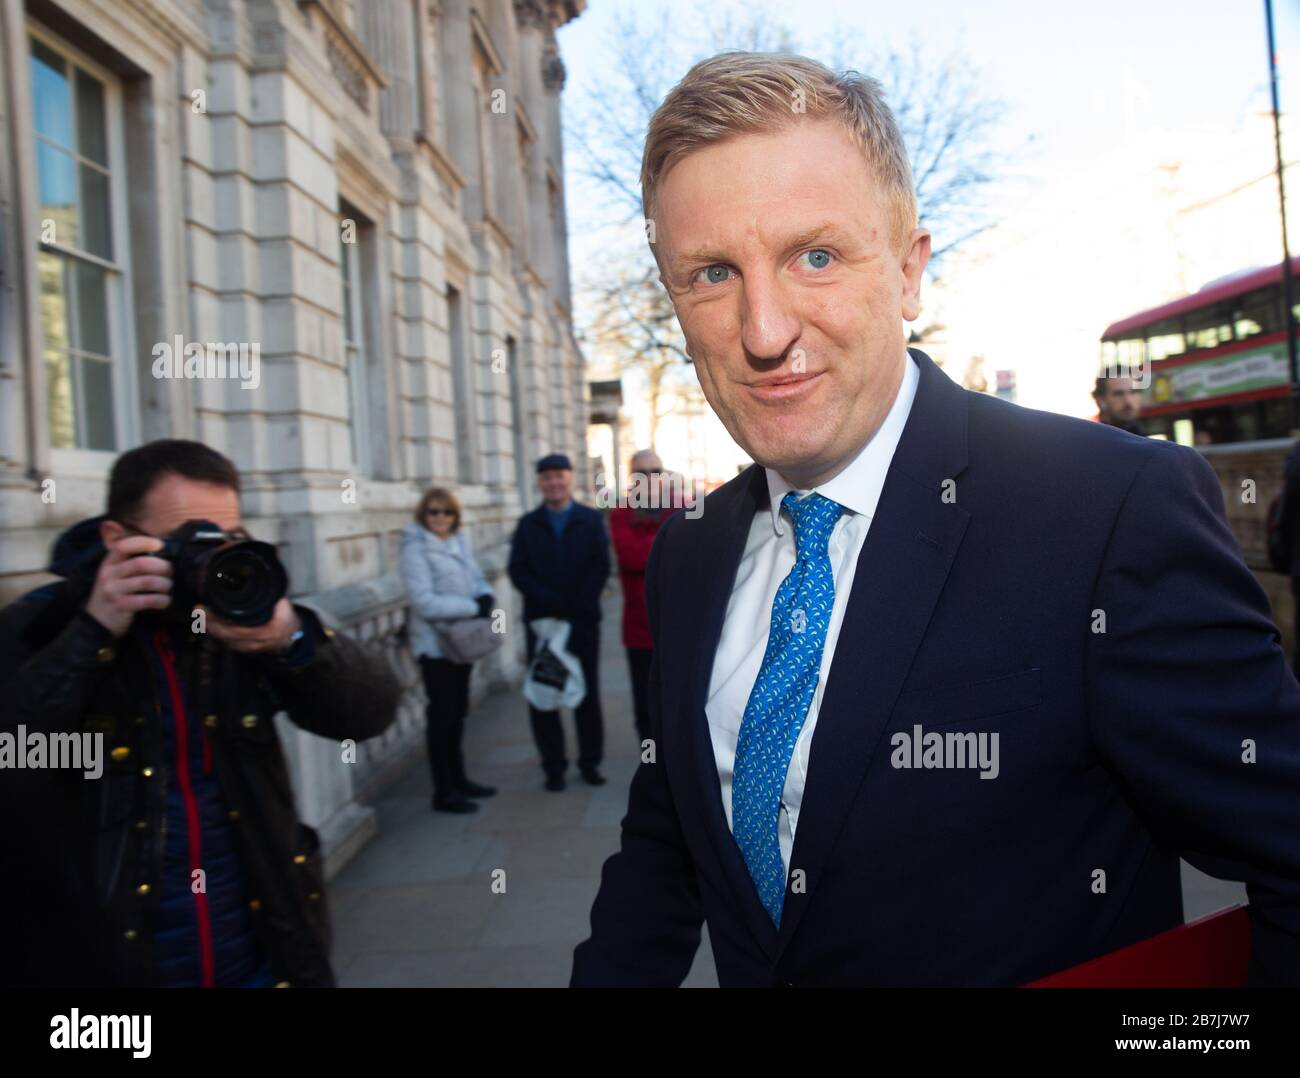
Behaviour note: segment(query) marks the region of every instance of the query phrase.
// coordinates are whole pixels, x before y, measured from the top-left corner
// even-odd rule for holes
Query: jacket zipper
[[[155,645],[161,658],[170,693],[176,732],[177,752],[176,769],[187,821],[187,841],[190,858],[191,882],[195,871],[202,871],[201,858],[201,831],[197,804],[190,781],[188,758],[188,718],[176,671],[173,651],[165,629],[159,628],[155,635]],[[200,949],[202,987],[213,987],[215,983],[211,925],[205,888],[194,894]]]

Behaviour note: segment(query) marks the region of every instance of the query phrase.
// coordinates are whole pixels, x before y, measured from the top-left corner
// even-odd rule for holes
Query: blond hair
[[[641,178],[644,217],[653,219],[656,188],[673,165],[692,152],[740,134],[766,133],[790,127],[805,120],[836,120],[862,149],[868,165],[880,184],[895,246],[902,251],[917,224],[917,207],[909,161],[903,139],[878,81],[849,70],[837,75],[818,61],[794,54],[727,51],[695,64],[663,100],[650,121],[643,155]]]

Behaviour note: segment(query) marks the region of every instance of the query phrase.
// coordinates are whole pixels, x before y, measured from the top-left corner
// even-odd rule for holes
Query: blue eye
[[[804,253],[813,269],[822,269],[829,265],[832,257],[829,252],[824,249],[815,249]]]
[[[724,282],[729,279],[730,271],[729,267],[723,264],[713,264],[700,271],[702,275],[701,279],[710,284],[719,284]]]

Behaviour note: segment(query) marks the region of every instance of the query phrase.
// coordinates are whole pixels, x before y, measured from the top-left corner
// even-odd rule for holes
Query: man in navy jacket
[[[587,694],[575,710],[579,770],[587,784],[600,785],[606,781],[598,770],[603,751],[603,720],[599,700],[598,663],[600,597],[610,572],[609,541],[600,512],[572,500],[573,467],[565,454],[554,453],[539,459],[536,468],[543,503],[522,517],[513,536],[508,571],[512,582],[523,595],[528,661],[532,661],[538,641],[529,623],[538,618],[558,618],[571,625],[566,648],[581,662]],[[567,765],[563,728],[557,711],[541,711],[529,705],[530,721],[541,758],[548,791],[564,790]]]
[[[573,985],[678,985],[690,968],[705,920],[722,985],[1020,985],[1181,924],[1180,855],[1212,875],[1247,881],[1252,925],[1251,983],[1300,985],[1300,696],[1261,592],[1227,526],[1215,473],[1193,450],[1088,422],[1029,410],[962,389],[902,337],[903,320],[915,320],[930,238],[917,222],[902,139],[873,82],[796,57],[727,54],[695,66],[650,123],[642,177],[658,262],[708,401],[755,465],[709,496],[699,517],[673,516],[660,531],[647,571],[647,599],[655,650],[650,709],[655,751],[634,776],[620,850],[606,862],[587,940],[575,950]]]

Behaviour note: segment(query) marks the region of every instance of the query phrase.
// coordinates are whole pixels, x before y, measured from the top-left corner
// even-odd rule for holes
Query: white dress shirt
[[[794,488],[770,467],[766,471],[770,502],[769,511],[755,513],[737,572],[711,674],[706,710],[728,826],[732,827],[732,779],[739,728],[767,646],[773,600],[779,586],[795,564],[796,552],[792,525],[781,509],[782,497]],[[891,460],[911,409],[920,371],[908,354],[899,391],[882,424],[849,465],[830,480],[813,489],[846,509],[835,524],[828,544],[835,592],[816,688],[788,770],[782,796],[778,832],[783,864],[788,872],[807,772],[813,732],[859,557],[880,496]],[[800,497],[810,492],[797,490]]]

